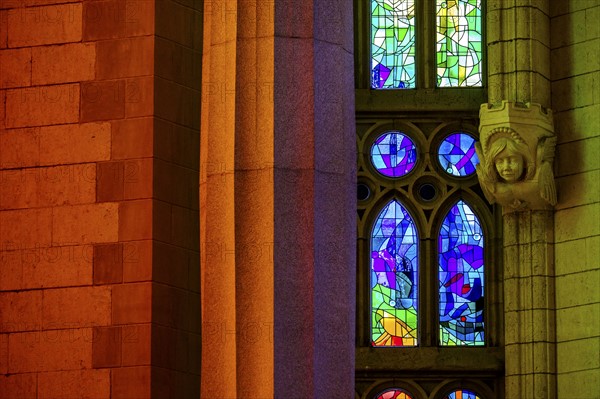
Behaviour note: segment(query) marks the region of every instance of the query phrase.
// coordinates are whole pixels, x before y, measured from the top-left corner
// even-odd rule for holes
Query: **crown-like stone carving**
[[[553,171],[553,163],[556,143],[551,110],[545,109],[538,104],[509,102],[503,101],[499,104],[483,104],[480,109],[480,142],[476,143],[476,149],[480,162],[477,166],[477,174],[484,193],[489,202],[502,204],[505,212],[551,209],[556,203],[556,192]]]

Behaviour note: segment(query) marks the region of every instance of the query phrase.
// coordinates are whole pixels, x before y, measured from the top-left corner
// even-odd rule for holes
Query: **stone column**
[[[552,207],[556,202],[556,196],[552,166],[556,138],[553,134],[552,113],[535,104],[522,105],[504,101],[498,106],[483,105],[480,114],[480,141],[477,148],[481,162],[477,171],[481,186],[489,202],[503,205],[504,251],[504,312],[506,365],[505,369],[507,397],[547,398],[555,396],[555,368],[554,241],[553,214]],[[502,163],[513,157],[519,158],[523,165],[512,175]]]
[[[525,149],[525,169],[520,176],[503,178],[497,175],[494,183],[495,168],[489,151],[478,172],[482,186],[490,202],[498,202],[503,206],[504,248],[504,312],[506,365],[505,372],[505,397],[540,398],[556,398],[556,349],[554,269],[554,217],[553,206],[556,201],[552,171],[556,138],[553,131],[552,112],[546,108],[550,106],[550,46],[548,1],[495,0],[488,2],[488,10],[489,104],[482,105],[480,130],[482,142],[481,152],[486,153],[484,139],[490,149],[494,140],[505,137]],[[488,161],[488,174],[483,171]]]
[[[324,6],[315,1],[298,0],[252,1],[214,1],[205,7],[204,97],[201,134],[202,140],[201,206],[203,323],[202,397],[352,397],[354,393],[355,198],[355,156],[352,11],[342,0]]]
[[[504,100],[514,102],[527,102],[538,103],[546,107],[550,106],[550,35],[549,0],[490,0],[487,4],[487,25],[488,87],[488,102],[493,103]]]
[[[203,48],[200,164],[200,223],[202,343],[201,380],[201,397],[236,397],[236,367],[235,252],[234,185],[233,176],[235,133],[235,81],[237,9],[237,1],[221,1],[217,2],[205,2]]]

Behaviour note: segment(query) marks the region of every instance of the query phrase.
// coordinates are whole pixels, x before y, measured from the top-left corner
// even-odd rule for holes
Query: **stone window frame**
[[[504,348],[503,343],[501,221],[500,208],[487,206],[474,174],[467,179],[445,176],[450,185],[459,189],[453,195],[438,200],[428,211],[437,217],[415,217],[415,222],[419,231],[441,225],[441,220],[452,205],[460,198],[466,199],[484,226],[486,237],[486,282],[486,306],[484,315],[486,323],[486,345],[482,347],[440,347],[437,343],[437,267],[437,241],[431,238],[427,248],[420,244],[419,254],[421,261],[419,281],[419,317],[420,343],[418,347],[396,348],[371,348],[369,340],[369,306],[368,273],[370,268],[368,256],[370,228],[382,206],[392,198],[402,199],[402,204],[415,216],[421,204],[415,197],[413,187],[416,180],[422,176],[413,173],[395,182],[382,176],[374,180],[372,171],[366,171],[365,166],[368,161],[368,142],[385,131],[405,129],[413,124],[421,126],[445,125],[430,142],[432,148],[454,129],[464,127],[477,138],[479,106],[487,101],[486,68],[483,68],[484,87],[468,88],[435,88],[435,65],[431,65],[435,47],[435,2],[431,0],[418,2],[416,20],[424,28],[417,31],[417,89],[373,90],[370,86],[370,1],[354,0],[356,117],[359,167],[358,181],[367,182],[372,193],[377,190],[380,183],[391,185],[398,192],[358,205],[357,278],[356,380],[357,398],[369,399],[385,388],[395,386],[409,390],[419,398],[440,398],[451,386],[477,389],[484,399],[503,397]],[[416,140],[420,157],[431,156],[423,151],[423,142]],[[485,0],[482,12],[485,21]]]

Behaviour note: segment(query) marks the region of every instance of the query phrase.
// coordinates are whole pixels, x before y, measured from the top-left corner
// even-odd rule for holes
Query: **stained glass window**
[[[375,399],[413,399],[413,396],[412,396],[407,392],[401,389],[397,388],[391,388],[393,389],[388,389],[382,392],[375,397]]]
[[[482,33],[481,0],[437,0],[436,8],[437,32],[437,87],[465,87],[482,86]]]
[[[371,149],[371,160],[376,169],[382,174],[389,177],[399,177],[408,174],[415,166],[417,155],[417,148],[409,137],[400,132],[389,132],[382,135],[376,139]]]
[[[484,323],[483,319],[484,303],[484,240],[482,228],[479,219],[472,210],[464,201],[460,200],[450,209],[443,222],[438,239],[439,261],[439,322],[440,344],[445,346],[464,345],[484,345]]]
[[[475,140],[471,135],[464,133],[453,133],[444,139],[438,149],[438,160],[443,169],[448,173],[454,176],[469,176],[475,172],[475,165],[480,162],[475,151]]]
[[[452,392],[446,396],[446,399],[480,399],[480,397],[474,392],[467,390],[457,390]]]
[[[416,226],[408,212],[398,201],[392,200],[382,210],[375,221],[371,236],[371,339],[372,346],[417,346],[417,302],[418,240]]]
[[[371,87],[378,89],[409,88],[415,88],[415,9],[414,0],[371,0],[371,7],[371,83]]]

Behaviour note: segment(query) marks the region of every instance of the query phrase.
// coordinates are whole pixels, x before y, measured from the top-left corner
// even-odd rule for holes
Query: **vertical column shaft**
[[[504,300],[506,364],[506,397],[519,397],[538,398],[555,397],[556,389],[555,374],[555,337],[553,212],[525,210],[504,214]],[[511,103],[537,103],[545,107],[550,107],[550,68],[549,1],[490,0],[488,4],[488,33],[487,37],[489,65],[488,85],[488,103],[493,104],[503,101]],[[507,127],[516,121],[522,123],[516,113],[504,122]]]
[[[230,72],[236,61],[236,16],[237,2],[233,0],[205,2],[205,28],[203,52],[203,98],[201,122],[201,205],[201,236],[202,348],[201,397],[236,397],[236,360],[235,230],[234,155],[235,135],[235,73]]]
[[[241,398],[263,398],[274,397],[273,370],[273,310],[274,304],[273,247],[276,240],[274,236],[273,155],[273,84],[274,64],[273,27],[274,3],[239,1],[237,11],[235,110],[235,244],[237,347],[237,395]]]
[[[206,86],[202,114],[201,230],[204,244],[202,273],[203,295],[203,397],[350,397],[354,395],[355,212],[355,155],[352,11],[341,1],[323,5],[310,1],[275,0],[268,2],[224,1],[225,12],[218,12],[221,2],[213,2],[206,23],[203,82]],[[210,95],[215,86],[219,95]]]
[[[551,211],[527,211],[519,213],[512,213],[504,216],[505,276],[504,284],[505,302],[506,390],[506,397],[546,398],[555,397],[555,371],[555,329],[553,215]]]
[[[488,50],[488,87],[489,103],[496,103],[502,100],[514,102],[531,102],[538,103],[545,107],[550,107],[550,46],[548,2],[544,1],[490,0],[488,4],[487,20],[488,24],[487,46]]]

